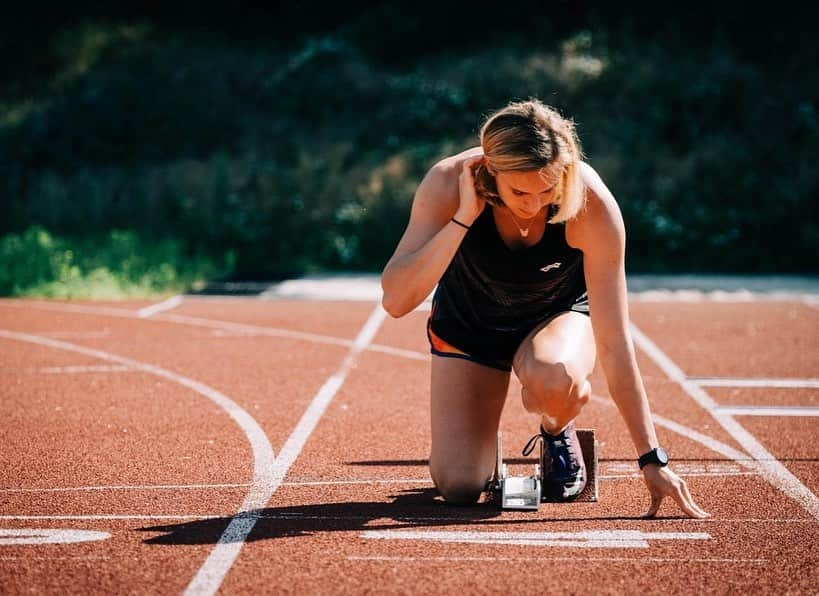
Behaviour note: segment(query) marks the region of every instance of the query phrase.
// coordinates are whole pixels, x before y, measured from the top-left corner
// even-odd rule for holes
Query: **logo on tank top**
[[[556,262],[541,268],[540,271],[544,272],[544,273],[548,272],[552,269],[556,269],[560,267],[562,264],[561,262]]]

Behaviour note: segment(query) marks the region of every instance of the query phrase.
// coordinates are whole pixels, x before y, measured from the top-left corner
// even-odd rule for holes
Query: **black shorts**
[[[587,298],[584,297],[568,307],[556,310],[546,314],[533,324],[516,332],[500,333],[493,331],[480,331],[468,330],[450,320],[445,322],[433,320],[437,303],[433,301],[432,312],[427,322],[427,335],[430,345],[430,352],[436,356],[465,359],[486,366],[507,372],[511,372],[513,358],[518,348],[531,330],[565,312],[576,312],[590,316]]]

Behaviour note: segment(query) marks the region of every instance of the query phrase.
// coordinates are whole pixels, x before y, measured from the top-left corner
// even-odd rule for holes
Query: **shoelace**
[[[552,441],[546,441],[544,437],[543,433],[537,433],[529,439],[522,452],[523,456],[528,456],[532,452],[539,441],[545,442],[553,462],[562,461],[567,464],[574,470],[579,467],[573,456],[571,449],[569,449],[570,439],[566,434],[561,434],[561,439]]]
[[[538,433],[532,436],[524,447],[522,453],[523,456],[528,456],[533,450],[537,444],[538,440],[542,441],[543,437],[541,433]]]

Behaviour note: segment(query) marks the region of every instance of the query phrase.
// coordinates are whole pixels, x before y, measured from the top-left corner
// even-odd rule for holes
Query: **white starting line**
[[[62,529],[0,529],[0,545],[33,545],[87,542],[103,540],[110,538],[110,534],[106,532],[84,530]]]
[[[753,388],[819,388],[819,379],[815,378],[738,378],[716,377],[688,377],[687,380],[701,387]]]
[[[634,530],[602,530],[571,532],[494,532],[454,531],[375,530],[362,532],[361,537],[369,539],[426,541],[448,543],[462,543],[492,545],[505,545],[574,548],[649,548],[649,540],[711,540],[710,534],[702,532],[645,532]]]
[[[721,414],[736,416],[756,416],[779,417],[814,417],[819,416],[819,407],[812,407],[790,406],[783,407],[775,406],[715,406],[714,411]]]

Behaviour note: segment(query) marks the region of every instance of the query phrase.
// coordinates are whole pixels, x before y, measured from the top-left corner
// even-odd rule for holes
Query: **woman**
[[[431,402],[432,448],[429,467],[437,489],[449,503],[466,504],[476,502],[495,469],[497,432],[512,369],[521,382],[523,407],[541,417],[540,435],[554,463],[543,488],[559,501],[575,499],[586,484],[586,473],[573,422],[592,392],[588,378],[599,355],[611,393],[629,430],[652,501],[647,516],[655,515],[664,497],[671,496],[689,517],[708,516],[694,501],[684,481],[667,467],[667,457],[658,444],[629,332],[624,256],[625,230],[617,203],[596,172],[584,162],[573,123],[537,100],[511,103],[488,117],[481,129],[481,145],[437,162],[429,171],[416,191],[408,226],[382,276],[383,306],[391,316],[400,317],[412,311],[436,288],[427,330],[431,346]]]

